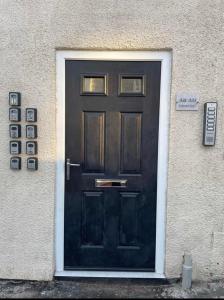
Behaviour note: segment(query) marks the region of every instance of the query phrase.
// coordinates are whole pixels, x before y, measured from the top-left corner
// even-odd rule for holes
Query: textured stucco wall
[[[180,277],[182,257],[184,251],[192,252],[193,258],[195,279],[205,279],[212,276],[219,277],[224,276],[224,224],[223,220],[224,206],[224,124],[223,119],[224,79],[224,0],[75,0],[0,0],[0,160],[0,278],[51,279],[54,271],[54,231],[56,132],[55,116],[56,92],[55,82],[56,74],[55,57],[56,49],[133,49],[172,49],[173,59],[171,96],[169,158],[167,204],[166,271],[167,277]],[[11,90],[22,91],[22,107],[38,107],[39,153],[40,166],[38,172],[32,174],[26,170],[23,158],[23,170],[18,173],[9,171],[8,94]],[[218,116],[217,142],[215,147],[206,148],[201,145],[202,133],[203,101],[217,100],[219,105]],[[177,92],[193,92],[198,93],[200,101],[198,112],[175,112],[175,96]]]

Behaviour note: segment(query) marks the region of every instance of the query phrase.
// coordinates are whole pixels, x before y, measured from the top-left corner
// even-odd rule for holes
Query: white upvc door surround
[[[56,178],[56,240],[55,244],[56,264],[56,269],[55,276],[78,277],[101,277],[134,278],[165,278],[165,242],[166,220],[166,200],[167,180],[168,158],[168,143],[169,121],[170,94],[171,76],[171,53],[167,51],[80,51],[62,51],[56,51],[56,66],[57,116],[57,145]],[[136,272],[132,271],[128,272],[118,271],[64,271],[64,185],[65,145],[65,60],[92,60],[137,61],[161,61],[161,76],[160,99],[159,128],[158,153],[157,197],[156,228],[156,257],[155,272]]]

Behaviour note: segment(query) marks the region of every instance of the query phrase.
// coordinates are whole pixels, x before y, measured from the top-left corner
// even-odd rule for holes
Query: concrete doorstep
[[[181,286],[181,282],[153,281],[149,280],[107,279],[78,279],[64,280],[56,280],[47,282],[35,281],[9,280],[0,280],[0,298],[146,298],[144,299],[151,298],[224,298],[224,281],[208,282],[197,282],[193,283],[192,288],[184,291]]]

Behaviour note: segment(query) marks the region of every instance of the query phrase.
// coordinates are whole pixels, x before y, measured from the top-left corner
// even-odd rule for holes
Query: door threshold
[[[81,277],[110,278],[137,278],[160,279],[164,279],[166,278],[164,274],[160,274],[155,272],[136,272],[116,271],[58,271],[55,273],[55,277]]]

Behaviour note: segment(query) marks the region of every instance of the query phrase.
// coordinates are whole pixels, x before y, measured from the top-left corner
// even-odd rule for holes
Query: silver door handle
[[[66,180],[70,180],[70,168],[73,167],[79,167],[82,165],[78,163],[71,163],[69,158],[67,159],[66,160]]]

